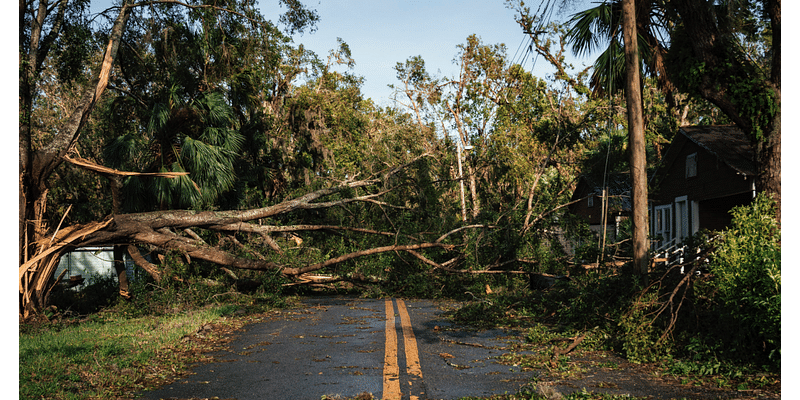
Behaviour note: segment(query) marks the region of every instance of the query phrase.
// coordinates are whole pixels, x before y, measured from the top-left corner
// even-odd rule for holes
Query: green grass
[[[227,311],[218,307],[154,317],[126,318],[117,314],[103,313],[92,316],[89,321],[69,324],[51,324],[39,326],[21,326],[19,337],[19,399],[78,399],[127,397],[144,388],[147,383],[162,381],[186,368],[187,364],[199,358],[202,342],[182,339],[207,323],[223,324],[227,320],[221,316]]]

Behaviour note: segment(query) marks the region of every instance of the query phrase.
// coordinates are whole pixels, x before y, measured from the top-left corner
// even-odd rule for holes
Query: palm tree
[[[106,158],[113,166],[149,172],[189,172],[189,175],[171,179],[143,177],[129,177],[121,187],[126,211],[142,211],[156,209],[210,207],[226,191],[232,189],[235,181],[234,161],[241,149],[244,138],[237,130],[236,120],[231,108],[220,93],[205,92],[195,99],[185,99],[173,84],[163,101],[155,104],[145,132],[130,132],[114,139],[105,152]]]

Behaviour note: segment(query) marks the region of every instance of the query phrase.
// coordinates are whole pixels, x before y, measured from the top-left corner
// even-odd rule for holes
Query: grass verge
[[[128,398],[147,387],[167,382],[193,363],[202,360],[204,351],[213,350],[223,335],[240,327],[243,322],[229,316],[235,311],[229,306],[218,306],[165,315],[130,318],[118,313],[98,313],[84,320],[42,325],[21,325],[19,337],[19,399],[65,399]]]

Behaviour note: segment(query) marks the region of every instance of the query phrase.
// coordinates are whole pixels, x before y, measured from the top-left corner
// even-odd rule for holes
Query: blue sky
[[[514,17],[514,11],[506,7],[503,0],[481,1],[477,0],[461,1],[456,0],[426,1],[404,0],[312,0],[303,2],[307,7],[317,10],[320,17],[316,32],[294,36],[294,41],[313,51],[324,60],[330,50],[336,48],[338,36],[348,44],[356,64],[352,72],[366,80],[362,88],[365,97],[371,98],[379,105],[390,106],[391,89],[386,86],[397,83],[394,67],[397,63],[418,55],[424,59],[429,72],[441,76],[456,76],[459,68],[451,62],[457,53],[457,45],[465,43],[468,35],[475,34],[486,44],[504,43],[507,47],[508,56],[512,58],[526,38]],[[268,18],[275,20],[281,11],[276,0],[260,0],[262,12]],[[536,63],[535,74],[540,77],[551,71],[541,57]],[[570,61],[577,67],[591,64],[591,59],[574,59]],[[566,20],[569,16],[553,14],[553,20]],[[529,68],[534,64],[530,57],[525,65]]]

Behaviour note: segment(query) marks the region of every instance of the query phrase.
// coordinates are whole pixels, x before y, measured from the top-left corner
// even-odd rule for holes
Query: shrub
[[[54,290],[50,299],[50,304],[63,312],[76,313],[82,315],[93,313],[111,304],[116,299],[119,289],[117,277],[112,275],[105,275],[93,274],[89,280],[90,283],[80,290],[68,289],[59,284]]]
[[[710,265],[713,280],[709,283],[717,301],[720,317],[719,332],[730,345],[730,350],[747,354],[760,351],[776,366],[780,365],[781,266],[780,232],[775,217],[775,203],[768,195],[761,194],[749,205],[732,209],[733,219],[732,226],[724,232]]]

